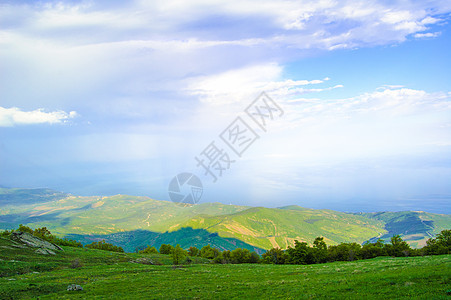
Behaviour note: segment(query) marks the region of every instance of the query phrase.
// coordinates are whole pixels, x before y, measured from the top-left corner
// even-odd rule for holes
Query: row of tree
[[[443,230],[434,238],[429,239],[424,247],[419,249],[414,249],[398,235],[392,237],[389,243],[384,243],[383,239],[372,243],[366,243],[363,246],[357,243],[342,243],[338,245],[327,246],[323,237],[317,237],[311,246],[304,242],[295,241],[294,247],[289,247],[285,251],[278,248],[273,248],[262,255],[262,262],[273,264],[311,264],[338,261],[350,261],[362,259],[368,259],[383,256],[391,256],[395,257],[451,254],[451,230]]]
[[[208,259],[215,263],[229,264],[254,263],[283,264],[311,264],[338,261],[350,261],[362,259],[368,259],[381,256],[392,256],[396,257],[409,256],[451,254],[451,230],[443,230],[434,238],[428,239],[425,247],[418,249],[414,249],[398,235],[392,237],[389,244],[382,240],[362,245],[355,243],[345,243],[327,246],[323,237],[317,237],[311,246],[304,242],[295,241],[294,246],[287,249],[273,248],[265,252],[261,257],[254,251],[238,248],[231,251],[227,250],[221,251],[208,245],[200,249],[192,246],[185,250],[178,245],[162,244],[158,251],[155,247],[149,246],[137,252],[144,254],[164,254],[171,255],[174,264],[193,261],[190,257],[200,257]],[[64,246],[83,247],[81,243],[73,240],[63,239],[53,236],[46,227],[34,229],[21,224],[17,230],[0,232],[2,236],[8,236],[15,231],[27,232],[35,236],[56,244]],[[124,252],[123,248],[106,242],[104,240],[84,246],[88,248],[119,252]]]
[[[343,243],[336,245],[327,246],[323,237],[317,237],[311,246],[304,242],[300,242],[296,240],[294,246],[284,250],[277,248],[273,248],[267,251],[260,257],[256,252],[246,249],[238,248],[231,251],[227,250],[221,251],[208,245],[201,248],[191,247],[187,250],[184,250],[178,245],[174,247],[168,244],[162,244],[158,250],[154,247],[150,246],[138,252],[145,254],[153,253],[168,254],[173,256],[174,265],[185,260],[189,262],[191,257],[201,257],[212,260],[215,263],[230,263],[234,264],[245,263],[289,264],[308,264],[323,263],[337,261],[349,261],[374,258],[381,256],[391,256],[395,257],[412,256],[451,254],[451,230],[443,230],[434,238],[429,239],[425,247],[418,249],[414,249],[398,235],[393,236],[388,244],[380,239],[373,243],[367,243],[363,245],[356,243]]]

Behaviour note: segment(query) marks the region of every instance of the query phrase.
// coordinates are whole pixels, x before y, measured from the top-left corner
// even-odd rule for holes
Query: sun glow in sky
[[[161,200],[170,200],[167,191],[170,180],[180,172],[193,172],[202,180],[204,191],[201,201],[275,207],[291,204],[314,208],[327,208],[346,211],[415,210],[443,213],[451,213],[451,3],[447,1],[166,1],[0,1],[0,185],[11,187],[47,187],[79,195],[107,195],[118,194],[144,195]],[[238,116],[245,118],[244,109],[264,91],[283,109],[284,114],[269,124],[266,132],[256,129],[259,138],[239,157],[229,152],[234,161],[216,182],[198,166],[195,158],[214,140],[227,151],[219,136]]]

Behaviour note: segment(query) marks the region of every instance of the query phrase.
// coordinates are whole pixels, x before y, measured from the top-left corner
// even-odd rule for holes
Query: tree
[[[213,259],[219,256],[220,252],[218,249],[214,248],[213,248],[209,245],[205,246],[200,250],[200,256],[209,259]]]
[[[158,254],[158,252],[156,248],[149,245],[144,249],[139,251],[140,254]]]
[[[185,249],[184,251],[178,243],[174,249],[173,248],[172,255],[173,263],[174,265],[178,265],[182,262],[186,255]]]
[[[397,257],[404,256],[409,256],[411,249],[407,242],[403,241],[400,235],[395,235],[391,238],[391,242],[392,243],[384,245],[388,255]]]
[[[20,224],[18,230],[20,232],[26,232],[32,234],[33,234],[33,230],[29,227],[22,224]]]
[[[263,263],[274,264],[285,264],[285,263],[287,259],[287,255],[284,251],[279,248],[272,248],[264,253],[262,256],[263,260],[262,261]]]
[[[254,251],[252,251],[248,262],[251,263],[259,263],[261,259],[259,254]]]
[[[313,254],[314,262],[317,263],[323,263],[327,261],[328,253],[326,244],[323,237],[318,237],[314,240],[313,245]]]
[[[287,252],[288,256],[288,260],[287,262],[291,264],[311,264],[315,263],[313,252],[306,242],[300,242],[296,239],[294,247],[288,247]]]
[[[196,247],[192,246],[190,247],[189,247],[188,251],[188,255],[193,257],[201,255],[200,254],[200,250]]]
[[[352,261],[361,258],[361,245],[356,243],[340,243],[342,244],[331,246],[329,246],[328,251],[328,260],[331,261]]]
[[[163,244],[161,245],[159,250],[160,254],[171,254],[174,249],[174,247],[172,245],[168,244]]]
[[[237,248],[233,250],[232,250],[230,255],[231,259],[231,262],[236,264],[245,263],[249,262],[251,255],[250,251],[247,249]]]
[[[222,261],[221,259],[221,263],[222,263],[226,264],[231,263],[232,259],[231,258],[231,251],[229,250],[224,250],[221,255]]]
[[[52,242],[53,238],[53,236],[49,230],[45,227],[41,227],[43,228],[38,228],[34,230],[33,235],[37,237],[41,238],[50,242]]]
[[[451,247],[451,230],[442,230],[436,237],[437,242],[441,245],[448,248],[448,251]]]
[[[426,245],[424,249],[425,254],[431,255],[450,254],[451,254],[451,230],[444,230],[437,234],[436,238],[431,238],[427,240]]]
[[[86,245],[86,248],[94,249],[98,249],[103,250],[115,252],[124,252],[123,248],[118,246],[116,246],[110,243],[105,242],[105,240],[101,240],[103,241],[94,242],[90,244]]]
[[[367,243],[363,245],[361,251],[362,257],[363,259],[367,259],[374,258],[379,256],[383,256],[387,255],[385,250],[384,248],[384,244],[383,240],[379,239],[374,243]]]

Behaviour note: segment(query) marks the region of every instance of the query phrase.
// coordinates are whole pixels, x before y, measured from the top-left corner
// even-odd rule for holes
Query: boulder
[[[67,287],[67,291],[81,291],[83,290],[82,286],[76,284],[72,284]]]
[[[56,255],[56,253],[51,250],[43,248],[39,248],[35,250],[36,253],[41,254],[48,255],[48,254],[52,255]]]
[[[152,259],[148,258],[147,258],[141,257],[143,258],[138,258],[135,260],[131,261],[132,263],[136,263],[150,265],[154,265],[155,263]]]
[[[32,235],[32,234],[25,232],[12,232],[11,235],[11,240],[24,244],[30,247],[37,248],[36,252],[42,254],[50,254],[55,255],[55,251],[63,251],[63,249],[57,245],[54,244]]]

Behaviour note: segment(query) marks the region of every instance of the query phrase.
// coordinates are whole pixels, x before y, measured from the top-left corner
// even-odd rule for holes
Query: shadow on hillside
[[[138,230],[125,232],[121,232],[104,235],[90,235],[68,234],[65,238],[74,239],[84,244],[88,244],[95,241],[104,240],[115,245],[120,246],[127,252],[135,252],[136,250],[143,249],[148,245],[158,248],[163,244],[169,244],[173,245],[180,244],[182,248],[188,248],[194,246],[200,249],[204,246],[209,245],[222,250],[232,250],[236,248],[242,248],[262,254],[265,250],[251,245],[237,239],[220,237],[217,233],[211,233],[203,229],[194,229],[190,227],[186,227],[176,231],[161,233],[143,230]]]

